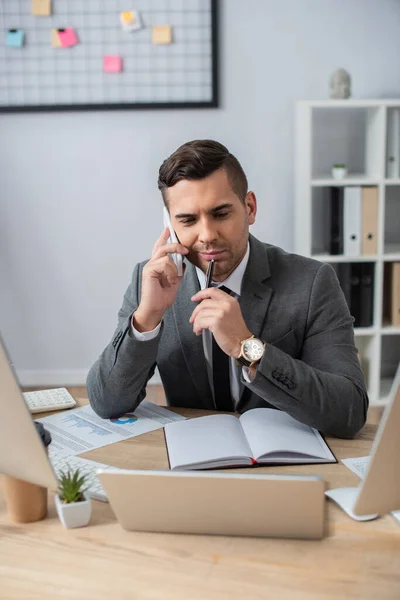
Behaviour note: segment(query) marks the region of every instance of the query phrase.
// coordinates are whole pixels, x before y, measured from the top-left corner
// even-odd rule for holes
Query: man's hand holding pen
[[[240,352],[240,341],[251,336],[252,334],[247,327],[244,321],[238,301],[228,294],[220,289],[214,287],[206,287],[205,289],[198,292],[190,299],[194,302],[199,302],[190,317],[190,321],[193,325],[193,330],[196,335],[201,335],[204,329],[209,329],[213,334],[216,341],[222,350],[230,356],[238,357]],[[207,284],[210,286],[212,278],[212,266],[210,266],[208,271]]]

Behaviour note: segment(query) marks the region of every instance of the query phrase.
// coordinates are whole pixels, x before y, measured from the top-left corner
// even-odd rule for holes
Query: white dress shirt
[[[248,243],[246,252],[242,260],[233,272],[224,281],[218,282],[212,282],[212,287],[219,287],[223,285],[231,290],[231,295],[238,299],[240,295],[243,276],[249,259],[250,247]],[[240,369],[246,381],[251,382],[247,367],[238,367],[235,358],[230,357],[230,386],[232,399],[236,405],[240,397],[243,385],[240,381]],[[212,334],[210,330],[204,329],[202,333],[203,345],[207,368],[209,383],[214,395],[213,385],[212,368]],[[159,323],[155,329],[145,332],[138,332],[133,325],[134,321],[134,314],[132,320],[132,331],[135,338],[139,341],[148,341],[156,337],[160,331],[161,323]],[[205,289],[206,281],[206,277],[202,270],[196,267],[196,271],[201,290]]]

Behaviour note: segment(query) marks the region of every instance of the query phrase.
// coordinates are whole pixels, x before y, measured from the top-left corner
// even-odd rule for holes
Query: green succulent
[[[336,163],[332,166],[335,168],[345,168],[345,164],[341,163]]]
[[[81,475],[79,467],[75,470],[68,468],[67,472],[61,471],[59,475],[59,495],[62,502],[66,504],[83,501],[84,499],[84,492],[89,488],[83,486],[85,485],[87,476],[85,475]]]

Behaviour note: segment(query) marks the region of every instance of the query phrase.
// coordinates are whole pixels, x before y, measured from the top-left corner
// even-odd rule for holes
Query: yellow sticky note
[[[170,44],[172,41],[172,29],[170,25],[160,25],[158,26],[153,26],[152,31],[152,40],[153,44]]]
[[[31,7],[31,9],[32,15],[39,16],[49,16],[51,13],[51,0],[32,0]]]
[[[54,28],[51,31],[51,42],[53,47],[60,47],[62,46],[61,41],[59,37],[58,30]]]
[[[134,15],[133,11],[125,11],[121,13],[121,23],[128,24],[134,23],[135,19],[135,15]]]

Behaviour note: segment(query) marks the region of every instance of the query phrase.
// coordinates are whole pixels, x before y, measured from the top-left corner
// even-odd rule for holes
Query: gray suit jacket
[[[368,399],[354,343],[353,321],[332,266],[293,254],[289,254],[277,247],[263,243],[250,235],[250,258],[243,278],[240,305],[245,322],[254,335],[266,342],[266,351],[258,366],[257,373],[252,383],[244,382],[243,392],[237,407],[238,413],[257,407],[274,407],[285,411],[296,419],[324,432],[343,437],[353,437],[365,423]],[[99,416],[109,418],[134,410],[146,395],[146,385],[157,364],[169,405],[192,408],[215,409],[209,382],[201,337],[194,334],[189,319],[195,305],[189,298],[200,289],[195,267],[187,261],[185,274],[173,306],[165,312],[160,333],[152,340],[144,342],[135,340],[131,330],[131,318],[139,303],[143,263],[136,266],[118,315],[118,325],[112,339],[88,374],[87,386],[90,403]]]

